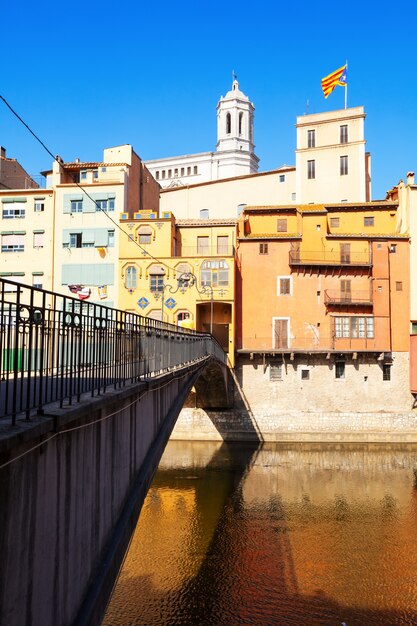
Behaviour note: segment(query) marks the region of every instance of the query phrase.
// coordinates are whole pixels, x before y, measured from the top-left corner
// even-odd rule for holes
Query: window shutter
[[[100,228],[102,229],[96,229],[95,232],[95,247],[106,247],[108,244],[108,233],[107,229],[104,229]]]
[[[96,206],[94,202],[87,197],[86,196],[83,200],[83,213],[94,213],[96,210]]]

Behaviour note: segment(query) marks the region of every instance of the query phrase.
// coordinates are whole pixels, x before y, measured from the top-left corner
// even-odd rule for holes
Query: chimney
[[[407,171],[407,185],[414,185],[414,172],[409,171],[408,173]]]
[[[2,146],[0,146],[0,157],[2,158],[6,158],[6,149]]]

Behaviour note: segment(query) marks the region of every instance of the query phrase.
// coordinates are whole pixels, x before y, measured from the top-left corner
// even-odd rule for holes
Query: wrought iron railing
[[[35,409],[41,415],[46,404],[58,402],[60,407],[80,400],[82,394],[100,395],[110,387],[119,388],[128,383],[152,376],[213,356],[226,364],[226,354],[210,334],[179,327],[133,314],[27,286],[0,278],[0,417],[11,417],[13,425],[18,414],[24,414],[28,420]]]
[[[373,304],[372,294],[368,291],[358,291],[354,290],[350,292],[342,292],[339,290],[325,290],[324,295],[325,304],[329,305],[348,306],[372,306]]]
[[[290,250],[289,255],[289,264],[293,266],[301,266],[305,265],[310,266],[317,265],[340,266],[352,266],[367,267],[372,265],[372,261],[369,252],[353,252],[344,254],[339,251],[306,251]]]

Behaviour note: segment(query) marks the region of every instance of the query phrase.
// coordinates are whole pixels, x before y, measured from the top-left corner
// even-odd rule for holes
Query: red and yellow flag
[[[340,68],[325,77],[321,80],[321,84],[322,88],[325,98],[329,96],[337,85],[344,86],[347,84],[347,65],[345,65]]]

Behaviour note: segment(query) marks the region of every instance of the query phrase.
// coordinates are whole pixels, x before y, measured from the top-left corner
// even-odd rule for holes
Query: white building
[[[217,107],[217,143],[215,152],[206,152],[146,161],[146,166],[162,188],[183,186],[250,174],[257,172],[259,159],[254,152],[254,106],[249,99],[239,88],[238,80],[233,80],[232,88],[225,96],[220,98]]]
[[[366,202],[371,200],[371,191],[370,154],[365,152],[364,122],[365,115],[363,106],[297,117],[296,182],[296,194],[297,202],[305,204],[315,203]]]
[[[363,107],[345,109],[296,117],[296,167],[285,165],[268,172],[258,172],[214,178],[210,180],[191,180],[166,186],[161,193],[161,211],[170,211],[179,219],[234,217],[238,216],[243,205],[279,205],[354,202],[363,203],[371,200],[371,155],[365,151],[364,121],[365,115]],[[218,147],[223,155],[234,154],[236,165],[240,151],[231,148],[239,148],[236,138],[240,130],[248,137],[244,154],[248,157],[252,150],[250,117],[241,116],[241,110],[231,106],[233,100],[228,100],[230,93],[219,102]],[[225,155],[222,172],[227,172],[227,159]],[[243,125],[249,121],[249,134]]]

